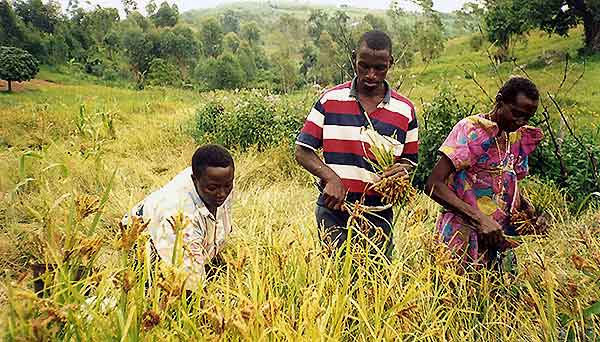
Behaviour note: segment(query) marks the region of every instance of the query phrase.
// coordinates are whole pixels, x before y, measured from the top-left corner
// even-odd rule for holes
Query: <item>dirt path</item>
[[[12,92],[20,92],[29,89],[36,89],[48,87],[57,87],[62,85],[51,81],[38,79],[34,79],[30,81],[20,82],[12,82]],[[8,82],[0,79],[0,91],[8,91]]]

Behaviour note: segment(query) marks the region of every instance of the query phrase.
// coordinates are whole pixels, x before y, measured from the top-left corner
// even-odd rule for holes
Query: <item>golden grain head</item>
[[[79,195],[75,200],[75,206],[78,218],[81,220],[92,214],[97,212],[100,208],[100,201],[97,196],[85,195]]]

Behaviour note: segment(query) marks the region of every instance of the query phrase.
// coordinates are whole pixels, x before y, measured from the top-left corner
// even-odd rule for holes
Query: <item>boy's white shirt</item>
[[[150,244],[153,244],[162,262],[171,265],[176,236],[169,220],[181,213],[186,224],[183,228],[182,239],[183,250],[178,252],[179,257],[183,252],[182,269],[189,274],[184,287],[189,290],[195,290],[204,284],[205,276],[204,265],[219,253],[224,247],[227,235],[231,233],[232,228],[231,215],[231,199],[233,192],[228,197],[222,206],[217,209],[216,217],[212,215],[197,193],[191,177],[192,169],[188,167],[177,175],[168,183],[160,189],[152,193],[132,209],[130,213],[123,218],[124,224],[128,223],[128,216],[135,216],[142,204],[144,212],[141,216],[144,222],[149,222],[147,229],[151,238],[146,249],[150,251]]]

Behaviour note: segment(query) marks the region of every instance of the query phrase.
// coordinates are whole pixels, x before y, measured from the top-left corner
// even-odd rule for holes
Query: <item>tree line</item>
[[[441,56],[447,39],[454,34],[480,32],[484,35],[474,35],[474,47],[482,46],[482,36],[498,47],[498,55],[505,60],[515,38],[535,28],[563,35],[572,27],[583,22],[585,31],[584,51],[595,53],[600,49],[600,28],[597,2],[582,0],[484,0],[479,4],[467,3],[461,10],[449,15],[433,10],[433,0],[414,0],[421,10],[417,12],[407,12],[394,0],[387,12],[362,14],[344,9],[307,9],[303,12],[280,11],[268,18],[249,15],[240,10],[230,9],[211,15],[200,15],[193,20],[181,15],[177,6],[150,0],[142,11],[135,0],[122,0],[124,16],[115,8],[82,7],[78,0],[71,0],[64,9],[54,0],[43,2],[39,0],[0,0],[0,45],[26,50],[40,63],[50,65],[68,65],[106,80],[130,80],[136,87],[157,86],[192,87],[200,90],[246,88],[266,88],[287,92],[311,84],[334,84],[347,79],[353,74],[350,56],[359,35],[367,30],[376,29],[388,32],[393,39],[397,64],[408,67],[418,58],[427,63]]]

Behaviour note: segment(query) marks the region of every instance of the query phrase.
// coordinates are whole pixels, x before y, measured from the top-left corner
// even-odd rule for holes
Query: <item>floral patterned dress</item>
[[[496,123],[481,114],[468,117],[457,123],[438,151],[449,158],[457,170],[447,179],[447,185],[461,200],[497,221],[504,229],[506,235],[517,235],[510,223],[510,215],[513,210],[520,207],[520,197],[517,186],[517,181],[523,179],[528,173],[528,157],[534,150],[544,136],[540,129],[525,125],[515,132],[509,134],[509,144],[504,143],[504,134],[498,137],[499,129]],[[463,264],[471,264],[479,268],[487,264],[492,253],[481,242],[477,234],[461,216],[454,212],[446,210],[441,213],[437,223],[438,232],[442,240],[463,260]]]

